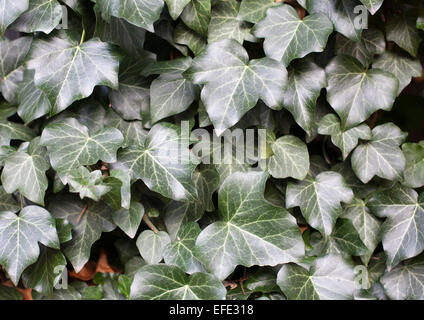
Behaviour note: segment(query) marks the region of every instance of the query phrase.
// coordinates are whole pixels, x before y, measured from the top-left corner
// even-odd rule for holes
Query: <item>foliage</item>
[[[27,299],[29,290],[33,299],[121,300],[132,299],[424,299],[424,82],[422,76],[424,25],[423,5],[421,0],[45,0],[0,0],[0,299]]]

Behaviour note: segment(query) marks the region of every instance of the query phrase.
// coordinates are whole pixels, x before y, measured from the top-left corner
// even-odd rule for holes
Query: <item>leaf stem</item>
[[[21,211],[24,207],[24,203],[23,205],[24,202],[23,197],[21,192],[19,192],[20,198],[20,203]]]
[[[84,43],[85,35],[85,29],[83,29],[79,45],[82,45],[83,41]]]
[[[78,217],[77,222],[76,220],[76,224],[80,224],[79,223],[82,217],[86,211],[88,207],[88,205],[84,205],[84,206],[79,216]]]
[[[146,212],[143,216],[143,220],[150,229],[156,234],[160,231],[154,226],[154,225],[149,218],[147,213]]]

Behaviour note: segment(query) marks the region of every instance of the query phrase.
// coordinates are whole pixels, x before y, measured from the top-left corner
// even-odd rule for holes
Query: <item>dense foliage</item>
[[[424,3],[420,0],[293,0],[284,1],[263,0],[0,0],[0,173],[0,299],[260,299],[424,299],[424,92],[423,69]],[[211,161],[211,155],[222,154],[222,159]]]

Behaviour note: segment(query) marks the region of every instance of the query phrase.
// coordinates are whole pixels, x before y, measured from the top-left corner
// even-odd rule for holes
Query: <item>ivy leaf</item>
[[[302,181],[307,175],[309,168],[309,154],[305,143],[297,137],[289,135],[282,136],[270,145],[274,154],[268,159],[267,168],[269,172],[273,177],[282,179],[284,178],[291,177]]]
[[[405,87],[411,82],[412,77],[422,77],[422,67],[420,62],[418,59],[414,59],[408,56],[392,52],[386,51],[376,59],[376,60],[373,64],[374,67],[384,70],[387,70],[396,76],[399,81],[398,95],[402,92]]]
[[[324,70],[310,60],[308,59],[292,66],[288,69],[288,87],[284,94],[284,106],[293,116],[298,125],[302,127],[306,131],[309,136],[311,136],[314,130],[315,125],[315,112],[317,100],[320,94],[320,91],[327,86],[326,75]]]
[[[47,95],[52,107],[49,115],[54,115],[62,111],[75,101],[87,97],[91,95],[95,86],[100,85],[108,86],[114,89],[118,89],[118,76],[119,58],[112,45],[102,42],[96,38],[91,39],[85,42],[79,43],[75,40],[67,32],[60,32],[54,36],[47,38],[41,38],[34,41],[26,64],[27,68],[35,70],[34,81],[37,87],[41,88]]]
[[[128,171],[133,180],[142,179],[145,184],[152,190],[172,199],[182,201],[191,201],[197,199],[197,192],[191,177],[197,163],[190,157],[188,150],[188,142],[181,135],[180,129],[170,123],[160,123],[153,126],[145,140],[144,144],[130,146],[119,153],[118,159]]]
[[[116,210],[123,208],[128,210],[130,208],[131,196],[131,181],[130,177],[128,173],[120,169],[111,169],[109,177],[103,180],[105,184],[111,187],[111,191],[106,194],[103,199],[107,204]]]
[[[346,159],[350,153],[358,144],[359,139],[364,140],[371,140],[372,137],[370,128],[366,124],[362,124],[358,126],[351,128],[347,130],[342,130],[339,118],[334,114],[328,114],[322,118],[319,124],[318,133],[324,135],[331,135],[331,141],[341,150],[343,155],[343,159]]]
[[[105,128],[94,133],[89,132],[89,129],[74,118],[68,118],[66,119],[52,123],[46,126],[41,136],[41,144],[47,147],[50,158],[50,162],[56,171],[67,171],[85,165],[92,165],[101,160],[107,163],[112,163],[116,162],[116,154],[117,150],[122,144],[124,139],[120,131],[114,128]]]
[[[233,0],[219,0],[212,8],[210,21],[208,29],[208,43],[219,41],[225,39],[233,39],[242,44],[245,39],[249,36],[250,26],[244,21],[238,17],[240,2]]]
[[[408,52],[411,56],[416,57],[418,52],[419,46],[422,40],[421,34],[419,32],[416,27],[416,15],[411,12],[406,12],[408,13],[398,15],[389,20],[386,25],[386,36],[388,41],[393,41],[403,49]]]
[[[61,6],[58,1],[54,0],[30,0],[28,9],[11,25],[11,29],[13,29],[21,32],[30,33],[34,32],[39,31],[49,34],[60,22],[62,18],[62,10]]]
[[[356,175],[363,183],[367,183],[376,175],[384,179],[394,180],[399,178],[405,167],[405,158],[399,146],[405,139],[407,134],[403,132],[396,126],[392,122],[375,127],[372,131],[372,137],[369,142],[363,143],[358,146],[353,153],[351,159],[352,167]]]
[[[182,72],[189,68],[192,60],[190,57],[177,59],[169,63],[173,65],[177,65],[179,70],[177,71],[169,70],[168,72],[160,70],[160,76],[152,82],[150,87],[151,105],[150,110],[152,123],[155,123],[162,119],[185,111],[192,103],[198,95],[198,87],[182,76]],[[151,73],[159,73],[158,71]]]
[[[421,188],[424,184],[424,142],[422,141],[419,143],[406,143],[402,145],[402,150],[404,155],[406,159],[406,165],[405,169],[403,173],[403,185],[413,188]]]
[[[206,46],[206,40],[202,36],[186,27],[183,23],[179,23],[175,29],[174,36],[174,40],[176,43],[188,46],[195,56],[199,55],[203,51]]]
[[[255,36],[261,38],[265,38],[264,43],[264,50],[266,55],[271,58],[282,62],[285,66],[289,65],[292,60],[303,57],[312,52],[322,52],[326,45],[329,36],[333,30],[333,25],[326,15],[318,13],[309,15],[302,19],[300,19],[298,14],[294,8],[289,5],[284,4],[280,6],[268,9],[265,18],[257,23],[252,31]]]
[[[379,109],[387,111],[391,109],[398,92],[399,82],[393,74],[379,69],[366,69],[359,61],[352,57],[344,55],[337,55],[329,64],[326,68],[328,82],[327,91],[327,99],[330,104],[335,110],[341,119],[342,127],[347,129],[361,123],[365,120],[374,112]],[[373,98],[378,95],[379,99]]]
[[[151,54],[146,53],[141,55],[139,59],[125,58],[120,65],[119,82],[119,89],[108,92],[112,108],[125,120],[143,120],[145,124],[149,120],[150,98],[149,85],[143,77],[140,77],[140,74],[145,67],[150,64],[153,58]]]
[[[423,292],[424,284],[424,255],[421,255],[413,259],[406,260],[391,271],[384,274],[380,281],[382,283],[385,292],[391,300],[420,300],[424,299],[424,290]]]
[[[196,250],[197,256],[202,263],[220,279],[225,279],[234,269],[238,265],[249,267],[255,265],[275,265],[280,263],[297,262],[304,253],[304,245],[294,218],[284,209],[273,205],[264,199],[265,184],[268,177],[266,173],[260,172],[253,172],[243,173],[239,172],[233,174],[226,179],[219,189],[219,209],[222,220],[211,224],[202,231],[196,241]]]
[[[384,0],[360,0],[368,9],[373,16],[377,11],[378,11],[382,4],[383,4]]]
[[[353,266],[339,256],[335,255],[326,255],[326,256],[315,259],[311,266],[309,271],[301,266],[290,264],[283,265],[277,276],[277,283],[288,299],[293,300],[351,300],[353,297],[355,286],[354,282],[355,274]]]
[[[244,20],[252,23],[256,23],[260,21],[265,18],[267,9],[275,6],[279,4],[272,0],[242,0],[240,7],[238,17]]]
[[[22,64],[30,48],[32,41],[32,37],[22,37],[15,40],[0,40],[0,62],[2,66],[0,69],[0,90],[3,96],[9,103],[17,103],[17,95],[19,83],[23,80],[24,68]],[[0,34],[1,32],[1,17],[0,20]],[[9,6],[14,7],[10,3]],[[1,1],[0,6],[1,8]]]
[[[0,300],[9,300],[7,301],[16,300],[23,300],[22,294],[15,288],[13,287],[9,287],[1,285],[0,286]]]
[[[47,150],[40,145],[40,139],[38,136],[28,144],[21,145],[18,151],[9,156],[5,162],[3,171],[1,177],[2,184],[6,192],[12,193],[18,190],[23,196],[36,203],[44,206],[44,200],[45,192],[48,187],[48,181],[45,172],[51,167],[47,159]]]
[[[190,276],[186,275],[182,270],[175,266],[163,265],[149,265],[141,268],[136,274],[132,285],[130,298],[133,300],[218,300],[224,300],[226,295],[226,290],[222,283],[211,274],[203,273],[196,273]]]
[[[163,259],[163,255],[166,247],[171,241],[169,236],[165,231],[160,231],[156,233],[150,230],[144,230],[139,236],[136,243],[139,250],[140,254],[145,261],[149,264],[157,264]]]
[[[371,198],[368,206],[378,217],[387,218],[383,224],[381,230],[383,246],[387,256],[387,261],[386,263],[388,267],[394,267],[402,261],[409,258],[416,256],[424,250],[424,235],[423,231],[424,217],[424,194],[419,195],[412,189],[396,185],[392,189],[380,191]]]
[[[4,39],[4,34],[7,27],[12,23],[24,12],[28,9],[29,5],[29,0],[0,0],[0,10],[3,14],[1,15],[0,22],[0,36]]]
[[[0,141],[2,145],[8,145],[11,139],[12,140],[29,141],[36,137],[35,133],[29,128],[21,124],[0,119]]]
[[[30,288],[46,296],[51,297],[53,294],[53,289],[60,279],[62,275],[61,269],[62,270],[66,269],[66,260],[62,253],[58,250],[52,249],[42,246],[40,254],[36,263],[27,268],[23,274],[22,277],[25,287]]]
[[[8,211],[14,213],[18,212],[20,209],[19,205],[15,198],[14,198],[12,194],[10,194],[5,191],[3,186],[0,186],[0,212],[4,211]]]
[[[328,171],[319,173],[316,177],[307,176],[303,181],[299,181],[295,183],[290,183],[287,185],[286,198],[286,204],[287,208],[299,206],[302,212],[309,225],[318,230],[325,235],[330,235],[337,219],[342,212],[341,202],[350,203],[353,198],[353,193],[351,189],[345,185],[343,177],[339,173]]]
[[[36,262],[40,252],[38,241],[44,245],[55,249],[59,249],[59,243],[54,220],[48,211],[38,206],[27,206],[21,210],[19,216],[9,211],[0,212],[0,241],[3,245],[0,254],[0,263],[7,272],[14,285],[18,285],[19,280],[22,273],[27,267]]]
[[[135,237],[143,216],[145,212],[144,208],[142,204],[137,202],[131,202],[130,209],[122,209],[118,211],[113,213],[112,218],[114,223],[122,230],[132,239]]]
[[[69,191],[75,193],[79,193],[80,199],[89,198],[95,201],[99,201],[102,197],[112,189],[111,187],[103,183],[102,171],[97,170],[90,172],[86,167],[79,167],[79,168],[66,171],[66,174],[62,175],[61,178],[64,183],[69,185]]]
[[[221,135],[223,131],[237,123],[245,113],[254,107],[260,97],[269,107],[277,109],[282,105],[283,93],[287,80],[287,72],[283,65],[269,58],[258,59],[249,61],[246,50],[234,40],[223,40],[209,45],[202,54],[194,59],[191,67],[183,74],[197,84],[204,84],[201,95],[209,116],[215,128],[217,135]],[[219,94],[220,98],[216,100],[216,94]]]
[[[124,19],[130,23],[143,28],[151,32],[154,32],[153,23],[158,20],[162,11],[164,4],[163,0],[129,0],[123,2],[119,0],[95,0],[101,12],[104,20],[109,21],[111,16]]]
[[[334,25],[335,30],[352,40],[357,41],[361,40],[361,35],[362,29],[357,29],[355,26],[355,20],[356,16],[354,8],[359,4],[356,0],[299,0],[298,3],[305,8],[308,12],[312,14],[317,13],[321,13],[326,14],[331,21]]]
[[[171,243],[165,248],[164,255],[164,260],[167,265],[174,265],[178,267],[186,273],[191,274],[198,272],[203,272],[206,270],[195,255],[195,246],[196,240],[201,231],[199,225],[195,222],[188,222],[190,223],[183,224],[178,231],[177,238],[175,242]]]
[[[112,223],[111,210],[105,203],[88,201],[86,205],[77,198],[68,194],[69,195],[57,197],[50,202],[49,209],[53,216],[58,219],[66,219],[73,225],[72,239],[64,244],[63,252],[74,268],[75,272],[79,272],[89,260],[91,247],[100,237],[103,232],[109,232],[115,229],[116,226]]]
[[[132,144],[142,144],[148,135],[148,131],[144,129],[141,121],[128,121],[123,119],[112,110],[110,109],[106,116],[105,123],[106,126],[113,127],[119,130],[123,134],[124,138],[124,143],[121,147],[127,147]]]
[[[196,188],[198,191],[198,200],[189,202],[171,201],[166,207],[164,221],[171,239],[176,239],[177,235],[185,223],[197,221],[202,217],[205,211],[212,212],[215,208],[212,199],[213,193],[218,189],[220,180],[217,170],[215,169],[213,165],[206,165],[200,164],[194,172],[192,177]]]
[[[173,20],[175,20],[180,16],[184,9],[188,4],[192,0],[165,0],[165,1],[167,4],[169,13],[171,16]]]
[[[187,25],[189,28],[202,35],[205,36],[207,35],[208,27],[211,17],[211,0],[191,0],[189,4],[185,8],[181,15],[181,18],[185,25]]]
[[[381,231],[381,222],[372,214],[368,208],[366,203],[362,199],[355,198],[352,203],[346,206],[341,218],[350,220],[354,227],[358,233],[363,243],[367,248],[367,252],[360,257],[363,263],[367,265],[374,251],[381,240],[380,229]]]
[[[49,113],[51,109],[51,105],[49,100],[46,94],[34,84],[34,70],[25,69],[23,79],[19,86],[17,96],[17,101],[19,105],[17,112],[20,117],[27,123],[39,118]]]
[[[374,29],[368,29],[363,31],[362,36],[360,41],[356,41],[346,38],[341,35],[337,35],[336,42],[336,54],[342,54],[349,55],[355,58],[360,61],[363,65],[367,66],[372,63],[374,59],[374,55],[379,54],[385,53],[386,44],[385,40],[384,35],[380,30]],[[379,68],[375,63],[373,67]],[[383,70],[391,70],[386,68],[381,68]]]

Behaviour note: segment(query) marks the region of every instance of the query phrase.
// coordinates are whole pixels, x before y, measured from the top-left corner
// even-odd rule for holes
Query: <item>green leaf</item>
[[[169,13],[171,16],[173,20],[175,20],[180,16],[184,9],[188,4],[192,0],[165,0],[165,1],[167,4]]]
[[[30,288],[46,296],[51,297],[53,294],[53,288],[59,281],[62,275],[62,271],[66,268],[67,263],[65,258],[59,250],[52,249],[42,246],[40,255],[36,263],[26,269],[22,276],[25,287]]]
[[[16,30],[21,32],[30,33],[34,32],[41,31],[48,34],[59,24],[62,18],[62,10],[61,6],[58,1],[54,0],[30,0],[28,9],[11,25],[11,29]]]
[[[264,43],[264,50],[266,55],[271,58],[280,61],[287,67],[292,60],[303,57],[312,52],[322,52],[326,45],[329,36],[333,30],[333,25],[326,15],[318,13],[309,15],[302,19],[300,19],[298,14],[294,8],[289,5],[284,4],[280,6],[268,9],[265,18],[257,23],[252,31],[255,36],[261,38],[265,38]]]
[[[23,79],[24,69],[22,64],[27,55],[32,42],[32,37],[22,37],[12,41],[7,39],[3,40],[0,40],[0,62],[2,66],[0,69],[0,90],[3,96],[9,103],[17,103],[17,95],[19,84]],[[1,33],[1,17],[0,19],[0,35]],[[11,3],[8,5],[14,7]],[[0,8],[1,6],[1,0],[0,2]]]
[[[150,97],[149,85],[143,77],[139,77],[142,70],[153,61],[153,56],[150,54],[146,53],[138,59],[125,58],[120,65],[119,82],[119,89],[111,91],[109,93],[110,102],[113,109],[125,120],[143,120],[143,122],[149,121]]]
[[[0,212],[4,211],[8,211],[14,213],[18,212],[20,209],[20,207],[16,199],[10,194],[5,191],[3,186],[0,186]]]
[[[288,70],[288,87],[284,94],[284,106],[293,116],[298,125],[302,127],[306,131],[309,136],[311,136],[316,126],[315,120],[316,106],[320,91],[327,86],[326,75],[323,69],[314,63],[309,58],[297,64],[291,66]]]
[[[174,36],[174,41],[179,44],[186,45],[193,52],[195,56],[199,55],[206,47],[206,40],[202,36],[186,27],[183,23],[179,23],[175,29]]]
[[[386,36],[388,41],[393,41],[403,49],[408,52],[411,56],[416,57],[418,52],[419,46],[422,40],[422,37],[416,27],[416,15],[412,12],[407,12],[407,13],[398,15],[388,20],[386,27]]]
[[[79,193],[80,199],[88,198],[98,201],[113,188],[103,183],[102,171],[97,170],[90,172],[86,167],[79,167],[79,168],[66,171],[63,175],[59,174],[63,183],[69,185],[69,191],[73,193]]]
[[[405,261],[389,272],[384,274],[380,281],[384,288],[384,290],[390,299],[397,300],[424,300],[424,290],[423,292],[424,285],[424,255],[421,255],[415,258]]]
[[[375,111],[381,109],[387,111],[391,109],[398,92],[399,82],[393,74],[379,69],[366,69],[359,61],[352,57],[344,55],[338,55],[327,65],[326,70],[328,82],[327,91],[327,99],[330,104],[335,110],[341,119],[342,127],[347,129],[359,124],[365,120]],[[377,94],[380,99],[374,99]]]
[[[89,132],[89,129],[74,118],[68,118],[63,120],[47,125],[43,131],[41,138],[41,144],[47,147],[49,153],[51,166],[57,171],[67,171],[85,165],[92,165],[101,160],[107,163],[112,163],[116,162],[116,154],[117,150],[122,144],[124,139],[120,131],[114,128],[105,128],[93,133]]]
[[[304,7],[308,12],[312,14],[317,13],[321,13],[326,14],[331,21],[334,25],[335,30],[352,40],[357,41],[361,40],[361,35],[362,29],[357,29],[355,26],[355,19],[357,16],[354,9],[359,3],[355,0],[299,0],[298,3]]]
[[[172,69],[167,72],[160,71],[160,76],[151,83],[150,89],[151,103],[150,110],[152,123],[155,123],[162,119],[185,111],[192,103],[198,95],[198,87],[182,76],[182,72],[189,68],[192,60],[190,57],[170,61],[169,63],[175,64],[179,66],[181,71],[174,72]]]
[[[341,202],[350,203],[353,198],[353,193],[351,189],[347,187],[342,176],[338,173],[330,171],[320,172],[316,177],[307,176],[303,181],[299,181],[295,183],[290,182],[287,186],[286,197],[286,204],[287,208],[299,206],[302,212],[309,225],[318,230],[324,235],[330,235],[337,219],[342,212]]]
[[[128,173],[120,169],[112,169],[109,176],[104,180],[105,184],[111,187],[111,191],[106,194],[103,199],[107,204],[116,210],[125,209],[129,209],[131,200],[131,181],[130,177]]]
[[[354,282],[355,274],[353,266],[337,255],[329,255],[315,259],[309,270],[297,265],[287,264],[282,267],[279,272],[277,278],[277,283],[288,299],[293,300],[351,300],[353,297],[355,286]]]
[[[112,211],[107,205],[102,202],[97,203],[89,201],[85,204],[76,197],[69,194],[53,198],[49,205],[49,209],[55,218],[66,219],[73,225],[72,239],[64,244],[63,252],[74,268],[75,272],[79,272],[89,260],[91,247],[100,237],[103,232],[109,232],[115,229],[116,226],[112,223]]]
[[[44,91],[49,99],[51,106],[50,115],[54,115],[64,110],[75,101],[90,96],[93,90],[96,85],[104,85],[116,89],[118,88],[118,76],[119,58],[112,45],[101,42],[98,38],[94,38],[80,44],[66,32],[60,32],[54,36],[47,38],[40,38],[34,41],[26,64],[29,69],[35,69],[34,81],[37,87]]]
[[[19,106],[17,111],[19,116],[27,123],[39,118],[49,113],[51,109],[51,105],[46,94],[34,84],[34,70],[26,69],[24,73],[23,79],[19,86],[18,90],[17,99]]]
[[[262,172],[253,172],[243,173],[239,172],[231,175],[224,181],[219,190],[219,209],[221,216],[221,220],[210,225],[201,232],[196,242],[196,255],[202,263],[220,279],[224,279],[234,270],[237,265],[242,265],[248,267],[255,265],[276,265],[281,263],[296,262],[304,255],[304,245],[300,235],[300,231],[294,218],[285,209],[275,206],[264,199],[265,184],[269,175]]]
[[[318,133],[324,135],[331,135],[331,141],[342,151],[343,159],[346,159],[352,150],[358,145],[359,139],[364,140],[371,140],[372,137],[370,128],[366,124],[362,124],[347,130],[342,130],[339,118],[334,114],[328,114],[322,118],[319,124]]]
[[[162,11],[164,4],[163,0],[130,0],[126,1],[114,0],[96,0],[97,5],[101,12],[104,20],[109,21],[111,16],[124,19],[130,23],[143,28],[151,32],[154,32],[153,23],[158,20]]]
[[[202,217],[205,211],[212,212],[215,208],[212,199],[213,193],[218,189],[220,180],[217,170],[215,169],[213,165],[206,165],[200,164],[194,172],[192,177],[196,188],[198,191],[198,200],[189,202],[171,201],[166,207],[164,221],[171,239],[176,239],[178,233],[180,232],[181,228],[185,223],[197,221]]]
[[[7,27],[12,23],[24,12],[28,9],[29,5],[29,0],[0,0],[0,10],[2,14],[0,18],[0,36],[4,39],[4,34]]]
[[[171,241],[169,236],[165,231],[160,231],[156,233],[150,230],[144,230],[139,236],[136,243],[139,250],[140,254],[145,261],[149,264],[157,264],[163,259],[163,255],[166,247]]]
[[[153,126],[143,144],[139,145],[131,145],[119,153],[118,159],[128,171],[133,180],[142,179],[145,184],[152,190],[172,199],[181,201],[186,200],[191,201],[197,199],[197,193],[192,178],[192,174],[197,164],[188,152],[188,143],[181,134],[180,129],[170,123],[160,123]]]
[[[181,18],[185,25],[186,25],[191,29],[200,34],[206,36],[208,31],[208,27],[211,17],[211,0],[191,0],[182,13]]]
[[[21,294],[17,289],[13,287],[9,287],[1,285],[0,286],[0,301],[3,300],[9,300],[7,301],[14,300],[23,300],[23,298]]]
[[[267,9],[274,6],[279,5],[273,0],[243,0],[241,3],[239,12],[238,17],[244,20],[252,23],[256,23],[265,18]]]
[[[348,39],[341,35],[337,35],[336,42],[336,54],[342,54],[349,55],[355,58],[360,61],[363,65],[367,66],[372,63],[376,54],[381,54],[385,53],[386,44],[385,40],[384,35],[380,30],[374,29],[368,29],[363,31],[362,36],[360,41],[356,41]],[[386,68],[380,68],[383,70],[391,70]],[[373,64],[374,67],[379,68],[376,64]]]
[[[142,204],[137,202],[131,202],[130,209],[122,209],[118,211],[113,213],[112,216],[113,222],[131,238],[134,239],[143,216],[145,212],[144,208]]]
[[[424,142],[422,141],[419,143],[406,143],[402,145],[402,150],[404,155],[406,159],[406,165],[405,169],[403,173],[403,180],[402,184],[409,187],[415,188],[419,188],[424,186]]]
[[[388,71],[395,75],[399,81],[398,96],[402,92],[405,87],[411,82],[412,77],[422,77],[422,65],[418,59],[414,59],[406,55],[404,55],[393,52],[386,51],[376,59],[377,60],[373,63],[373,67]]]
[[[372,254],[381,240],[380,230],[381,226],[381,222],[371,213],[367,206],[365,202],[357,198],[355,198],[352,203],[346,206],[341,218],[350,220],[360,237],[367,250],[366,254],[362,255],[361,258],[364,264],[368,264]]]
[[[385,0],[360,0],[368,9],[371,14],[374,15],[379,9],[382,5],[384,1]]]
[[[376,175],[384,179],[395,180],[399,179],[405,167],[405,158],[399,146],[405,140],[407,133],[402,132],[399,128],[392,123],[388,123],[375,127],[372,131],[372,138],[367,142],[360,144],[355,150],[352,155],[351,161],[353,170],[357,176],[363,183],[367,183]]]
[[[21,210],[19,216],[9,211],[0,212],[0,243],[3,244],[0,253],[0,263],[7,272],[14,285],[18,285],[19,280],[22,273],[27,267],[36,262],[40,252],[38,241],[44,245],[55,249],[59,249],[59,241],[55,226],[55,222],[49,212],[42,208],[37,206],[27,206]]]
[[[1,180],[4,188],[7,193],[12,193],[18,190],[23,196],[36,203],[44,206],[44,199],[45,193],[48,187],[48,181],[45,172],[51,167],[47,159],[47,150],[40,145],[40,138],[37,137],[28,144],[23,145],[14,153],[7,158],[5,162],[3,171],[1,176]]]
[[[195,246],[196,240],[201,231],[199,225],[195,222],[190,222],[182,225],[178,232],[177,237],[175,242],[171,243],[165,248],[164,255],[164,260],[167,265],[175,265],[188,274],[192,274],[198,272],[202,272],[206,270],[195,255]]]
[[[21,124],[16,123],[0,119],[0,141],[3,146],[3,141],[7,146],[11,140],[15,140],[28,141],[32,140],[36,136],[33,130]]]
[[[135,276],[131,289],[131,294],[130,298],[133,300],[218,300],[224,300],[226,295],[226,291],[222,283],[211,274],[203,273],[196,273],[190,276],[186,275],[182,270],[175,266],[161,265],[150,265],[141,268]]]
[[[424,235],[423,231],[424,219],[424,194],[419,195],[412,189],[396,185],[388,190],[383,190],[374,195],[369,202],[368,206],[378,217],[387,218],[383,224],[381,230],[383,246],[387,256],[387,266],[391,268],[395,266],[404,260],[419,255],[424,249]]]
[[[244,40],[249,36],[250,28],[248,24],[238,17],[240,3],[235,0],[218,0],[212,8],[210,21],[208,29],[208,43],[219,41],[225,39],[233,39],[242,44]]]
[[[260,97],[270,108],[279,109],[282,105],[283,93],[287,80],[287,72],[283,65],[269,58],[258,59],[249,61],[246,50],[234,40],[223,40],[208,45],[203,53],[194,59],[192,66],[183,74],[197,84],[204,84],[201,95],[208,114],[215,128],[217,135],[221,135],[223,131],[237,123],[245,113],[255,106]],[[216,100],[216,94],[219,94],[220,98]]]
[[[267,163],[267,169],[273,177],[282,179],[284,178],[291,177],[302,181],[307,175],[309,168],[309,155],[306,144],[298,138],[290,135],[286,135],[277,139],[276,141],[271,144],[273,154],[269,159]]]

